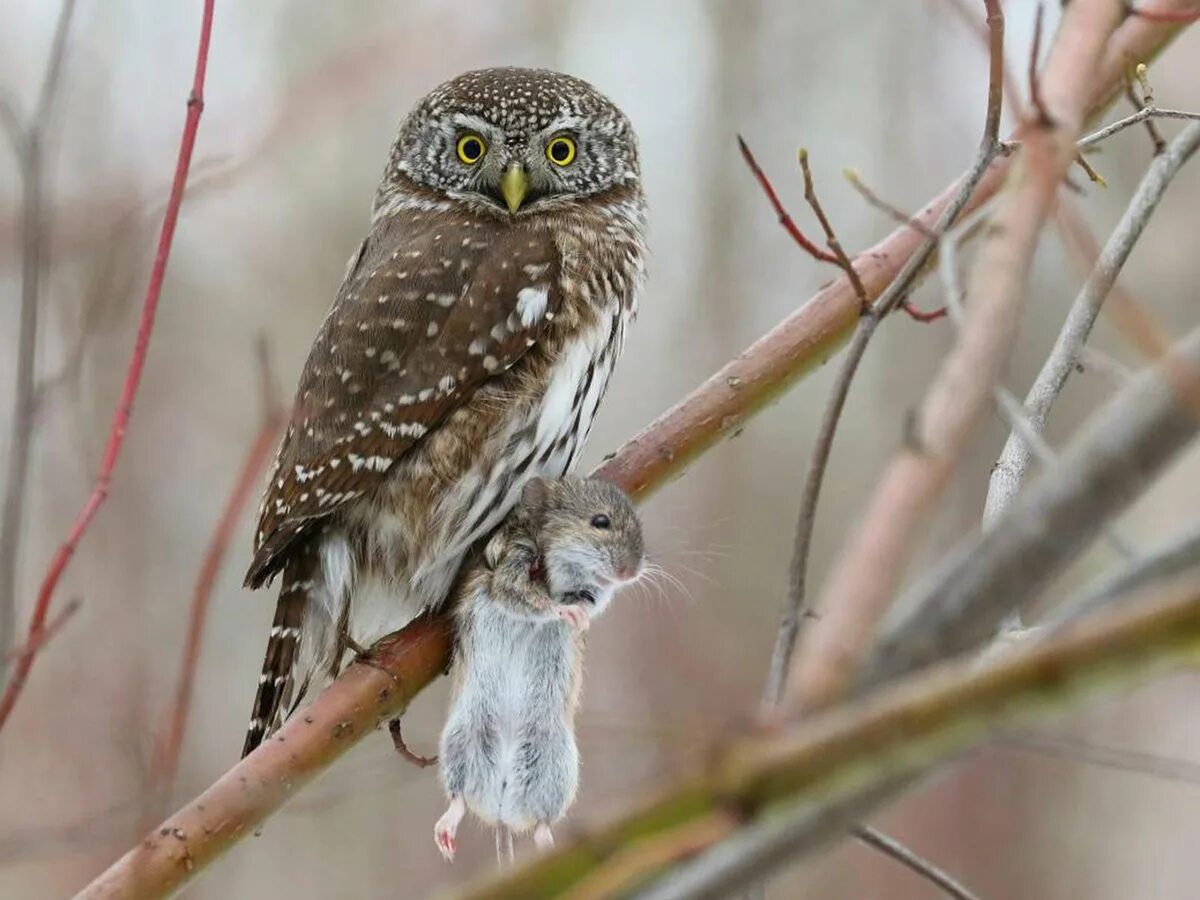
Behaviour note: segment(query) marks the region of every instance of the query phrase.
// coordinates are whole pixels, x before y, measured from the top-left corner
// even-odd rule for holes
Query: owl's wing
[[[247,586],[258,587],[281,568],[288,548],[309,528],[343,504],[378,487],[398,460],[472,396],[486,380],[505,371],[539,340],[558,309],[560,255],[550,233],[501,227],[499,223],[424,213],[401,222],[399,215],[377,229],[362,246],[316,339],[301,377],[295,408],[263,500]]]

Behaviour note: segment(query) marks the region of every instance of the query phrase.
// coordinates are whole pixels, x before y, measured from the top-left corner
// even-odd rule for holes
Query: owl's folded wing
[[[246,577],[247,586],[259,587],[282,567],[286,549],[308,529],[343,504],[377,488],[397,461],[467,402],[487,380],[506,371],[540,339],[559,308],[559,253],[549,232],[502,227],[484,220],[465,221],[451,214],[433,211],[381,223],[357,256],[311,350],[300,381],[295,408],[260,509],[254,559]]]

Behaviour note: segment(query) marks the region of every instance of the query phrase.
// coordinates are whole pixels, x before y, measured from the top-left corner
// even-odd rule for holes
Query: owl
[[[444,602],[467,549],[501,522],[532,476],[560,477],[576,464],[637,307],[644,271],[645,206],[635,136],[626,115],[587,82],[558,72],[498,67],[464,74],[438,87],[418,103],[401,124],[375,198],[369,233],[350,261],[341,288],[312,345],[261,508],[246,585],[256,589],[280,575],[280,591],[243,754],[252,751],[317,681],[337,675],[347,655]]]

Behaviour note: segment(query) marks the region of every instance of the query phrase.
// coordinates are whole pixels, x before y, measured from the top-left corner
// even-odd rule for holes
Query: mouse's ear
[[[521,502],[527,513],[534,521],[540,520],[550,501],[551,487],[549,480],[541,477],[533,477],[523,487]]]

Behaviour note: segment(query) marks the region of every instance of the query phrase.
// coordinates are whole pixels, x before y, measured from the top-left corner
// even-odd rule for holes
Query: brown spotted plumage
[[[356,254],[303,369],[292,418],[264,497],[247,584],[257,588],[282,571],[281,592],[244,752],[252,750],[301,699],[313,678],[336,675],[348,647],[368,644],[445,599],[465,550],[503,518],[533,475],[559,476],[574,466],[622,345],[642,278],[644,209],[634,136],[624,114],[584,82],[552,71],[496,69],[469,73],[436,89],[418,104],[402,125],[376,199],[371,232]]]

